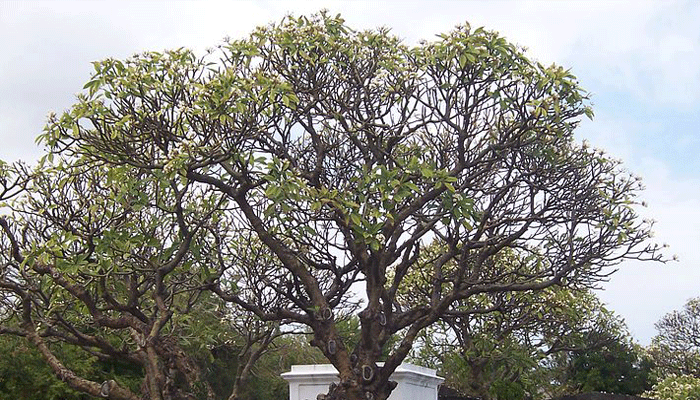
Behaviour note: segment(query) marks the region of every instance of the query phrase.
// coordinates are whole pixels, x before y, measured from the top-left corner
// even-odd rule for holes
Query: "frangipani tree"
[[[395,385],[389,376],[407,356],[420,332],[447,314],[487,313],[498,305],[469,309],[457,306],[475,295],[538,291],[554,286],[592,286],[623,259],[660,259],[655,246],[647,244],[650,226],[639,220],[634,210],[640,184],[614,161],[573,141],[573,133],[581,117],[593,115],[573,75],[559,66],[546,67],[528,60],[521,50],[493,32],[462,26],[432,42],[409,48],[387,30],[353,31],[339,18],[322,13],[313,17],[285,18],[281,23],[259,28],[247,39],[226,42],[203,59],[184,49],[95,62],[95,73],[75,105],[65,114],[51,118],[40,140],[50,148],[45,164],[55,179],[49,186],[60,188],[64,180],[83,182],[73,196],[86,195],[85,204],[66,198],[60,216],[75,214],[106,225],[106,230],[55,222],[47,231],[23,215],[46,221],[46,213],[33,209],[34,190],[15,197],[13,214],[4,225],[3,271],[30,271],[53,285],[82,276],[88,270],[110,281],[124,268],[135,268],[156,286],[146,305],[154,318],[136,323],[129,332],[148,349],[150,334],[167,328],[183,307],[196,304],[199,292],[207,289],[263,321],[307,326],[313,333],[313,342],[339,371],[340,383],[329,388],[328,399],[385,400]],[[141,303],[133,307],[128,296],[115,298],[108,314],[90,299],[110,293],[111,285],[76,291],[65,307],[86,307],[95,321],[139,319]],[[353,348],[344,343],[336,324],[353,295],[366,299],[360,312],[360,340]],[[396,301],[412,270],[424,264],[433,272],[423,289],[425,301],[402,304]],[[147,369],[150,398],[185,397],[188,385],[179,386],[181,391],[165,390],[168,373],[157,374],[158,357]],[[504,250],[516,254],[521,264],[504,268],[497,261]],[[401,337],[380,368],[376,363],[394,334]],[[425,248],[437,241],[443,250],[425,260]],[[74,250],[72,258],[62,259],[66,247]],[[26,325],[40,336],[41,327]],[[2,276],[12,283],[15,272]]]

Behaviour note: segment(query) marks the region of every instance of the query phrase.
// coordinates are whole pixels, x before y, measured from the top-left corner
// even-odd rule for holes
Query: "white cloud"
[[[683,164],[673,156],[687,150],[687,146],[698,149],[699,135],[685,131],[668,115],[657,115],[640,118],[628,115],[613,108],[607,108],[591,122],[585,122],[579,132],[579,137],[589,140],[593,145],[607,150],[613,157],[622,159],[625,167],[637,175],[642,176],[646,190],[641,193],[641,198],[649,204],[648,208],[640,210],[643,217],[657,220],[654,230],[657,243],[670,245],[665,254],[670,258],[677,253],[679,261],[665,264],[653,263],[625,262],[599,295],[614,310],[625,317],[636,338],[646,345],[655,333],[653,325],[664,314],[682,306],[688,298],[700,295],[700,239],[700,178],[695,171],[686,169],[699,164]]]
[[[566,59],[577,60],[576,67],[584,70],[596,83],[605,87],[630,94],[647,105],[692,109],[700,98],[700,23],[700,3],[694,2],[681,4],[657,2],[646,8],[647,3],[626,3],[610,2],[609,4],[625,5],[612,12],[605,14],[579,39],[575,46],[571,46],[577,53],[569,53]]]
[[[436,19],[437,30],[428,34],[445,30],[444,20],[455,20],[455,14],[477,26],[482,25],[500,32],[510,40],[529,48],[529,54],[546,64],[553,62],[572,68],[575,74],[585,76],[593,82],[584,82],[585,87],[591,84],[604,86],[600,90],[613,89],[631,94],[645,103],[689,109],[700,99],[700,23],[700,2],[620,1],[526,1],[510,3],[501,2],[469,3],[457,11],[451,2],[442,3],[425,12],[428,19],[433,13],[441,16]]]
[[[649,208],[643,211],[644,216],[655,219],[655,240],[669,245],[666,254],[669,258],[676,254],[680,257],[678,262],[669,262],[665,264],[632,262],[623,264],[620,269],[604,287],[605,291],[600,293],[601,298],[610,304],[615,311],[625,316],[637,339],[646,344],[655,333],[653,325],[660,317],[674,309],[680,309],[688,298],[700,296],[700,246],[700,178],[692,178],[680,179],[671,175],[670,171],[663,161],[647,158],[640,161],[647,189],[642,196],[649,202]]]

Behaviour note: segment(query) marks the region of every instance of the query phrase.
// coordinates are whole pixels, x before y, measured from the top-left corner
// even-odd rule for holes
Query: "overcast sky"
[[[647,189],[644,196],[650,206],[643,212],[657,221],[655,238],[670,245],[669,255],[677,254],[681,261],[667,264],[624,263],[599,294],[609,307],[624,317],[635,339],[646,345],[655,333],[654,324],[666,312],[682,307],[688,298],[700,295],[700,127],[700,1],[511,2],[507,1],[400,1],[392,2],[338,1],[186,2],[110,1],[38,2],[0,0],[0,160],[35,160],[41,152],[34,144],[49,111],[61,112],[72,104],[75,95],[89,78],[93,61],[108,57],[124,58],[140,51],[187,47],[200,51],[219,44],[225,36],[236,38],[246,35],[256,26],[281,19],[286,13],[307,14],[323,8],[342,14],[352,28],[389,27],[410,45],[421,39],[430,39],[464,21],[502,33],[508,40],[529,48],[528,54],[545,64],[556,63],[572,70],[592,96],[596,118],[582,125],[577,136],[623,160],[628,169],[643,177]]]

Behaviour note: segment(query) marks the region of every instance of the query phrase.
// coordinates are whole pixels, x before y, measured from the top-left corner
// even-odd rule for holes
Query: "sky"
[[[409,1],[236,1],[220,2],[198,1],[51,1],[41,2],[0,0],[0,160],[33,162],[42,154],[34,140],[41,131],[49,111],[60,112],[71,106],[93,69],[89,62],[109,57],[125,58],[142,51],[187,47],[201,53],[220,43],[224,37],[239,38],[251,32],[254,27],[282,19],[286,13],[309,14],[325,8],[332,13],[341,13],[349,26],[358,29],[386,26],[409,45],[434,36],[464,22],[500,32],[510,41],[528,48],[528,56],[547,65],[555,63],[571,70],[591,96],[596,117],[591,121],[584,121],[576,135],[624,162],[625,168],[642,177],[646,187],[643,197],[649,205],[640,213],[655,220],[655,241],[669,244],[667,256],[678,255],[679,262],[658,263],[624,262],[597,294],[610,308],[624,318],[634,338],[645,346],[656,333],[654,323],[666,313],[681,308],[688,298],[700,296],[700,81],[700,1]]]

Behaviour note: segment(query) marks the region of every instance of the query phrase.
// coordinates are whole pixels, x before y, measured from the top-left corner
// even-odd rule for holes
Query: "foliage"
[[[25,342],[19,338],[8,336],[1,336],[0,341],[0,383],[0,399],[5,400],[25,399],[32,400],[47,399],[51,400],[60,399],[87,399],[87,396],[70,388],[53,375],[41,356],[37,351],[27,346]]]
[[[700,379],[700,298],[694,298],[688,300],[681,311],[675,310],[662,317],[655,325],[658,333],[653,339],[649,351],[653,358],[660,376],[665,377],[673,374],[679,376],[688,374]]]
[[[239,394],[241,398],[253,400],[265,400],[289,398],[289,384],[281,378],[280,374],[289,371],[292,365],[322,363],[325,359],[322,353],[308,344],[308,335],[295,334],[282,336],[273,342],[270,349],[262,355],[253,365],[250,376]],[[224,398],[232,392],[232,388],[237,376],[236,372],[239,364],[240,346],[234,343],[220,345],[212,349],[213,361],[208,365],[206,378],[211,382],[217,396]]]
[[[592,292],[553,287],[536,293],[524,293],[512,296],[496,312],[457,319],[444,317],[445,322],[426,331],[414,358],[417,362],[438,367],[446,380],[445,384],[467,395],[484,399],[539,398],[543,395],[555,396],[579,391],[565,388],[568,378],[563,372],[567,367],[566,362],[572,354],[592,351],[617,340],[624,335],[624,324],[604,307]],[[485,296],[481,301],[492,300]]]
[[[177,234],[176,219],[184,215],[184,211],[155,209],[147,213],[130,196],[142,198],[166,196],[167,189],[159,192],[148,179],[114,181],[114,170],[98,166],[60,164],[28,172],[26,194],[10,205],[14,211],[11,219],[0,219],[5,234],[2,238],[4,251],[3,284],[5,289],[2,308],[6,311],[3,328],[6,332],[25,337],[40,351],[55,373],[72,387],[95,396],[108,389],[115,398],[134,398],[133,391],[194,391],[200,393],[210,391],[187,348],[201,352],[204,346],[227,340],[227,335],[213,337],[212,330],[223,326],[225,313],[219,298],[193,288],[191,275],[203,272],[191,268],[184,256],[184,249],[198,253],[197,245],[190,245],[191,238]],[[49,341],[61,340],[68,346],[79,346],[92,358],[97,358],[109,364],[126,364],[146,375],[144,385],[131,385],[128,375],[118,375],[104,379],[84,374],[72,367],[49,346]],[[23,233],[16,229],[22,225]]]
[[[567,354],[565,372],[561,383],[567,386],[570,393],[582,393],[591,391],[631,395],[639,395],[645,391],[651,389],[654,379],[652,371],[653,363],[640,346],[631,342],[629,338],[621,338],[610,342],[600,348],[583,351],[575,351]]]
[[[683,400],[700,399],[700,379],[691,375],[681,375],[679,376],[671,374],[653,386],[652,390],[646,392],[642,395],[645,397],[661,400]]]
[[[36,345],[53,370],[72,387],[96,396],[106,384],[113,399],[215,397],[181,337],[197,331],[196,315],[213,311],[199,303],[211,291],[249,318],[263,322],[273,332],[283,324],[307,327],[313,334],[312,342],[339,371],[340,384],[330,388],[329,398],[385,400],[395,385],[388,378],[409,353],[422,330],[448,317],[468,320],[509,305],[511,297],[526,296],[557,287],[581,288],[593,286],[623,259],[660,259],[656,246],[647,243],[650,226],[634,213],[641,184],[605,155],[574,143],[573,133],[583,116],[592,116],[586,94],[569,71],[557,66],[546,67],[528,60],[521,50],[493,32],[463,26],[411,49],[384,29],[354,32],[339,18],[322,13],[311,17],[293,17],[257,30],[246,40],[229,41],[202,58],[185,49],[94,62],[95,73],[69,112],[51,118],[40,140],[50,151],[38,169],[6,172],[5,188],[10,214],[0,220],[0,283],[5,308],[19,324],[6,327]],[[67,368],[46,345],[45,336],[80,346],[98,357],[118,359],[144,367],[145,383],[139,396],[116,379],[101,385]],[[338,324],[354,308],[348,301],[357,289],[366,300],[358,314],[360,334],[356,344],[344,338]],[[415,269],[431,271],[425,285],[416,286],[407,279]],[[408,284],[419,294],[401,303],[395,300]]]
[[[71,388],[54,375],[39,352],[28,345],[26,341],[14,336],[0,336],[0,393],[0,399],[5,400],[23,399],[28,400],[38,399],[59,400],[83,400],[91,398],[85,394]],[[86,357],[84,353],[72,347],[57,343],[52,345],[56,354],[68,365],[83,376],[102,381],[116,377],[123,381],[132,388],[138,388],[141,376],[141,369],[133,369],[127,365],[100,361],[94,357]]]

